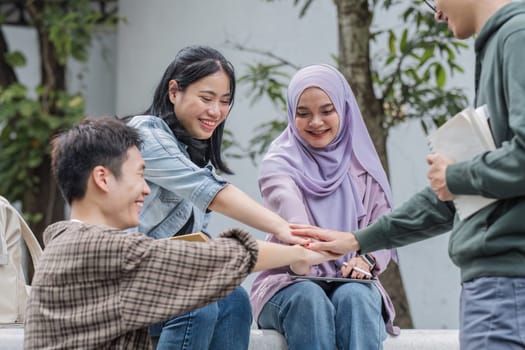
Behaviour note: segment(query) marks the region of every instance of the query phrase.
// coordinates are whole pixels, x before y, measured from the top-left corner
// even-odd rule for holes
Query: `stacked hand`
[[[312,265],[316,265],[330,260],[334,260],[340,258],[341,254],[334,254],[327,252],[321,252],[312,250],[299,246],[298,248],[302,249],[304,255],[304,259],[300,262],[290,265],[290,269],[297,275],[304,275],[309,273]]]
[[[331,254],[342,255],[359,250],[359,244],[352,233],[319,228],[318,226],[307,225],[291,224],[290,226],[292,235],[309,238],[310,240],[304,245],[308,248],[314,250],[327,252]]]

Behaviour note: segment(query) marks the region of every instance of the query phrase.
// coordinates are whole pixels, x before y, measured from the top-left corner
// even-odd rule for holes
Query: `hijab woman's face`
[[[295,127],[300,137],[312,147],[317,148],[322,148],[328,146],[336,137],[338,133],[340,125],[340,119],[334,105],[328,95],[322,89],[315,87],[309,87],[303,91],[299,99],[295,113]]]
[[[189,85],[184,91],[179,91],[176,80],[171,80],[169,84],[169,97],[174,106],[174,111],[177,118],[186,131],[190,133],[194,138],[202,140],[209,139],[215,130],[225,119],[228,114],[230,107],[230,81],[227,74],[221,70],[196,81]]]

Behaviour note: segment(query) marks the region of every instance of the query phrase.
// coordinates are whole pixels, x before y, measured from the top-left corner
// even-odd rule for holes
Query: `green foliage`
[[[399,29],[378,30],[371,33],[372,40],[386,43],[383,53],[373,57],[371,70],[376,98],[382,101],[384,110],[383,127],[387,134],[390,127],[409,118],[419,118],[425,133],[431,125],[440,125],[446,121],[447,117],[455,114],[466,106],[468,100],[464,92],[459,88],[451,88],[447,86],[448,76],[464,71],[457,62],[457,54],[468,46],[455,39],[445,25],[436,23],[432,15],[420,0],[414,0],[407,6],[406,2],[370,0],[369,4],[372,11],[379,6],[391,10],[395,6],[404,6],[400,20],[407,25]],[[249,95],[252,104],[263,98],[269,98],[279,111],[286,111],[285,92],[289,78],[297,68],[294,64],[271,53],[266,53],[260,49],[246,48],[236,45],[237,49],[259,54],[264,60],[246,65],[246,72],[238,81],[250,86]],[[286,118],[278,118],[258,126],[246,150],[236,143],[231,143],[229,147],[241,149],[241,153],[235,156],[249,156],[253,162],[258,155],[264,154],[269,144],[286,126]],[[300,17],[307,11],[313,1],[307,0],[294,0],[294,5],[301,6]],[[265,0],[271,2],[276,0]]]
[[[87,60],[93,33],[97,26],[114,26],[121,19],[117,17],[104,18],[102,14],[93,10],[90,1],[84,0],[78,0],[74,1],[67,1],[65,7],[63,2],[48,2],[44,8],[43,15],[44,28],[47,30],[49,39],[54,45],[60,63],[65,64],[69,56],[77,60],[83,62]]]
[[[374,63],[373,79],[378,92],[378,98],[382,99],[385,111],[384,127],[388,128],[407,118],[422,118],[422,124],[426,133],[429,124],[441,125],[448,116],[455,114],[467,104],[467,98],[461,89],[446,87],[448,77],[463,70],[456,60],[457,54],[468,46],[455,39],[445,25],[436,23],[433,18],[417,0],[405,9],[402,15],[403,22],[412,24],[399,32],[390,29],[373,35],[376,40],[383,35],[388,36],[388,52],[377,59]]]
[[[5,59],[8,64],[13,67],[20,67],[25,66],[26,62],[26,59],[24,55],[19,51],[13,51],[15,52],[10,52],[5,55]]]
[[[99,12],[98,3],[88,0],[67,0],[63,1],[37,1],[21,2],[20,6],[26,11],[28,26],[38,34],[41,66],[46,68],[46,74],[40,77],[39,87],[30,92],[20,81],[0,88],[0,192],[11,201],[21,201],[23,209],[28,220],[35,223],[42,219],[45,208],[35,208],[33,213],[26,212],[24,198],[39,196],[42,185],[39,176],[46,168],[50,150],[49,142],[56,133],[70,127],[84,116],[84,98],[78,94],[67,92],[67,86],[60,86],[65,80],[66,64],[70,58],[83,62],[87,61],[92,39],[99,27],[113,27],[122,19],[116,16],[104,16]],[[16,51],[0,53],[8,65],[12,68],[22,67],[27,63],[23,53]],[[46,43],[50,43],[53,49],[51,51]]]
[[[286,100],[284,94],[287,82],[290,78],[289,74],[280,70],[286,65],[282,63],[270,64],[259,62],[252,65],[246,64],[247,72],[238,79],[238,82],[242,84],[244,83],[250,85],[250,101],[252,105],[260,99],[265,96],[269,98],[273,104],[285,111],[286,109]]]
[[[275,119],[257,126],[256,136],[249,141],[249,146],[245,147],[237,142],[231,131],[225,129],[223,137],[222,146],[225,153],[226,157],[239,159],[240,158],[249,157],[253,164],[256,165],[257,159],[265,153],[271,143],[281,132],[287,125],[287,119]]]
[[[55,132],[69,127],[82,118],[84,107],[84,99],[78,95],[71,95],[62,91],[51,92],[56,102],[61,114],[50,114],[43,111],[39,99],[43,89],[36,89],[37,98],[28,97],[27,88],[21,84],[15,83],[4,89],[0,87],[0,146],[2,150],[0,154],[0,192],[11,200],[22,200],[25,191],[36,191],[40,184],[38,178],[33,175],[33,170],[40,166],[45,156],[49,154],[49,140]]]
[[[286,103],[285,92],[292,73],[297,70],[296,66],[277,57],[272,58],[278,62],[264,63],[259,61],[254,64],[246,64],[246,73],[237,79],[240,84],[248,84],[250,88],[248,96],[252,105],[263,99],[269,99],[271,103],[275,106],[281,116],[286,115]],[[283,117],[274,119],[257,126],[255,136],[249,141],[249,145],[245,147],[238,143],[229,131],[225,130],[223,141],[223,148],[227,157],[234,158],[238,158],[249,157],[254,164],[259,157],[264,154],[271,143],[287,125],[287,119]],[[241,50],[250,50],[238,45],[237,48]],[[267,56],[266,53],[258,53]]]

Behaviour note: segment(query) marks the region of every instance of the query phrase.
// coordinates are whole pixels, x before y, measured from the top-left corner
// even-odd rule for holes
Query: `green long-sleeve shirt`
[[[381,218],[373,225],[355,233],[363,252],[384,248],[397,247],[428,238],[452,230],[449,245],[449,254],[454,263],[461,269],[461,278],[465,281],[484,276],[525,276],[525,212],[525,70],[523,66],[525,59],[525,3],[513,2],[503,7],[488,19],[475,41],[476,57],[476,106],[488,105],[489,120],[497,149],[478,156],[469,161],[457,163],[449,166],[446,173],[446,183],[452,194],[470,194],[498,198],[496,202],[464,220],[458,220],[452,202],[441,202],[430,189],[424,189],[389,215]]]

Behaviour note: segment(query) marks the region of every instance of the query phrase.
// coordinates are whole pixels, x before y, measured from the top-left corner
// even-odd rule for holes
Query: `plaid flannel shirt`
[[[235,229],[224,232],[220,238],[204,243],[152,239],[140,234],[127,234],[111,228],[75,222],[59,222],[48,227],[44,234],[46,247],[35,273],[26,312],[25,335],[25,349],[150,349],[148,330],[149,325],[203,306],[226,296],[241,283],[254,267],[258,252],[256,242],[247,232]]]

